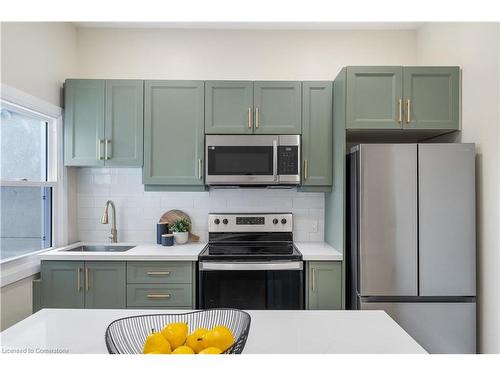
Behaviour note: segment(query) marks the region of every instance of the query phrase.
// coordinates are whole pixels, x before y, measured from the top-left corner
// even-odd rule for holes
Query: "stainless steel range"
[[[293,244],[293,217],[291,213],[250,213],[248,214],[210,214],[208,226],[209,230],[209,242],[206,248],[199,254],[198,304],[200,308],[213,308],[222,307],[246,309],[304,309],[304,276],[302,255]]]

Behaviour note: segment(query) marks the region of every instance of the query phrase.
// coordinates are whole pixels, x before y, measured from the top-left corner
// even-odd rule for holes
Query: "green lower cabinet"
[[[195,299],[196,293],[195,289],[196,281],[196,276],[195,272],[196,266],[196,262],[170,261],[135,261],[133,262],[127,262],[127,308],[189,309],[194,308],[196,304]]]
[[[127,307],[130,308],[151,307],[168,308],[175,308],[189,306],[192,304],[193,296],[193,291],[192,284],[129,284],[127,287]]]
[[[84,261],[42,261],[41,265],[42,295],[42,306],[45,308],[85,308],[84,274]]]
[[[204,81],[145,81],[144,118],[144,155],[143,184],[148,185],[172,185],[176,186],[197,185],[204,185]]]
[[[126,267],[125,262],[103,261],[89,261],[85,263],[85,308],[125,308],[126,304]]]
[[[459,71],[459,67],[403,67],[404,106],[404,120],[403,127],[407,129],[423,129],[427,130],[442,129],[459,130],[459,90],[460,84]]]
[[[42,306],[46,308],[126,308],[126,267],[125,262],[101,261],[42,261],[41,268],[42,298]]]
[[[333,156],[333,128],[332,109],[333,105],[332,98],[332,82],[303,82],[302,87],[303,92],[302,125],[302,186],[332,186]]]
[[[306,275],[306,300],[308,309],[318,309],[333,310],[342,309],[342,262],[317,261],[319,262],[307,262]]]

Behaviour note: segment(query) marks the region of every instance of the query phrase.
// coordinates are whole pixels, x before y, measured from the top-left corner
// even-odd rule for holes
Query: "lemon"
[[[170,344],[172,349],[175,349],[185,343],[188,333],[188,325],[185,323],[171,323],[165,326],[161,332],[162,335],[168,340]]]
[[[223,351],[229,348],[234,342],[234,338],[231,331],[227,327],[223,326],[217,326],[205,333],[202,338],[202,343],[204,348],[215,347]]]
[[[152,351],[144,354],[150,354],[148,355],[153,354],[164,354],[157,351]]]
[[[183,345],[178,347],[171,353],[174,354],[195,354],[195,353],[191,347]]]
[[[198,353],[204,349],[203,341],[203,337],[208,331],[208,329],[204,328],[198,328],[187,337],[186,342],[185,344],[191,348],[192,348],[194,352]]]
[[[208,347],[198,353],[199,354],[221,354],[222,352],[219,348],[215,347]]]
[[[143,350],[143,354],[153,353],[153,352],[161,354],[171,354],[171,346],[170,344],[161,333],[154,333],[149,335],[146,339]]]

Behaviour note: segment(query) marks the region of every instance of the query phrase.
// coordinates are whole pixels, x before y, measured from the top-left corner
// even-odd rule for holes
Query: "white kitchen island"
[[[248,338],[243,354],[326,354],[349,353],[405,353],[410,354],[427,353],[423,348],[383,311],[332,311],[320,310],[286,311],[255,310],[248,311],[252,319]],[[1,333],[2,353],[16,352],[37,353],[107,353],[104,337],[106,328],[113,320],[128,316],[144,314],[187,312],[183,310],[142,310],[66,309],[43,309]]]

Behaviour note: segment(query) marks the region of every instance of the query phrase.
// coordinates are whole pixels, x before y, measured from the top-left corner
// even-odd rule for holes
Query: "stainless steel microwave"
[[[205,181],[207,185],[300,185],[300,135],[207,135],[205,140],[206,156]]]

